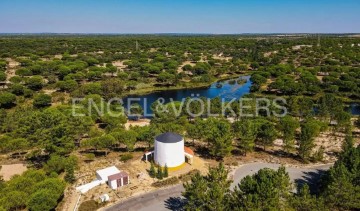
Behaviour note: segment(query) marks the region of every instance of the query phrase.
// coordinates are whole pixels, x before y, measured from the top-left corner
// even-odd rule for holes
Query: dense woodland
[[[34,169],[9,181],[0,183],[0,209],[13,210],[28,208],[32,210],[49,210],[56,206],[67,183],[71,185],[78,164],[73,152],[83,150],[91,152],[87,156],[104,152],[105,157],[109,151],[121,149],[132,152],[142,143],[152,147],[153,138],[162,132],[174,131],[185,136],[188,144],[199,148],[202,154],[220,161],[238,150],[244,156],[256,149],[267,150],[278,137],[284,140],[284,153],[305,163],[322,161],[323,149],[315,147],[314,140],[321,132],[343,133],[347,144],[353,145],[353,130],[360,126],[360,118],[351,115],[346,109],[347,103],[360,101],[360,39],[344,36],[303,36],[287,37],[265,36],[157,36],[153,35],[123,36],[38,35],[34,36],[0,36],[0,153],[27,161]],[[281,96],[287,99],[289,114],[283,118],[261,116],[244,118],[234,117],[236,121],[231,124],[224,115],[217,118],[191,118],[184,110],[179,117],[170,112],[156,112],[149,126],[132,128],[125,131],[126,116],[113,117],[106,112],[102,115],[94,113],[83,117],[72,116],[71,98],[76,97],[86,98],[81,104],[87,105],[88,100],[94,99],[98,106],[104,102],[100,100],[157,90],[206,86],[218,79],[233,77],[239,75],[251,75],[251,93],[245,97],[253,98],[264,96],[271,98]],[[303,211],[301,197],[316,201],[322,205],[315,196],[310,195],[305,187],[291,202],[294,209]],[[211,113],[221,113],[221,100],[215,97],[212,101]],[[277,173],[267,170],[257,174],[284,174],[279,176],[286,177],[281,168]],[[239,201],[244,190],[240,188],[232,194]],[[190,109],[195,113],[199,110],[199,105],[193,102]],[[262,209],[249,203],[249,207],[239,207],[239,209]],[[131,109],[141,115],[143,111],[135,105]],[[345,183],[356,189],[360,185],[355,182]],[[360,207],[357,203],[342,208],[351,209]],[[231,106],[236,111],[240,110],[238,102]],[[247,179],[249,183],[256,183],[256,177]],[[274,209],[281,205],[271,202]],[[162,106],[180,106],[176,103]],[[215,210],[219,207],[209,208],[204,210]],[[351,166],[344,164],[350,172]]]

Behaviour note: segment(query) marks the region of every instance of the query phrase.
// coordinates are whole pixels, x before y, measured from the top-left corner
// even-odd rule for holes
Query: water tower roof
[[[179,142],[183,140],[183,137],[181,135],[170,132],[169,132],[162,134],[156,137],[155,139],[160,142],[165,143],[175,143]]]

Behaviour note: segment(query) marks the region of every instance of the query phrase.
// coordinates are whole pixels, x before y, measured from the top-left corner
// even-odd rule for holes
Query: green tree
[[[307,97],[299,96],[291,96],[289,100],[289,109],[292,115],[296,117],[302,118],[306,118],[312,116],[314,107],[314,103],[311,98]]]
[[[328,93],[320,97],[318,101],[319,113],[320,116],[325,119],[329,119],[329,123],[330,122],[334,119],[335,115],[341,113],[343,110],[343,105],[342,101],[333,94]]]
[[[198,125],[192,124],[188,124],[186,127],[186,129],[188,137],[192,139],[193,141],[193,146],[195,143],[195,139],[200,139],[201,137],[201,132],[199,131],[199,127],[196,126]]]
[[[29,89],[36,91],[42,89],[43,85],[44,85],[44,81],[43,77],[39,76],[34,76],[29,78],[28,77],[26,84]]]
[[[286,152],[290,152],[295,149],[295,141],[296,129],[300,127],[300,126],[299,122],[292,117],[288,115],[280,119],[280,123],[279,126],[281,133],[282,131],[282,136],[284,143],[284,149]]]
[[[14,104],[15,106],[16,100],[16,96],[14,94],[7,92],[0,92],[0,108],[9,108],[13,106]]]
[[[310,120],[301,126],[301,132],[299,141],[299,145],[298,152],[300,157],[305,161],[309,159],[313,148],[315,147],[314,140],[316,136],[320,133],[320,129],[321,129],[318,121],[312,120]]]
[[[352,117],[350,113],[348,112],[343,111],[339,111],[339,112],[334,113],[333,119],[336,121],[335,130],[340,131],[338,130],[342,130],[348,127],[351,127],[351,117]]]
[[[128,151],[132,151],[134,150],[135,142],[136,144],[138,134],[133,130],[119,130],[110,134],[115,138],[115,142],[118,144],[125,144],[127,148]]]
[[[169,176],[168,167],[169,166],[165,165],[164,170],[164,176],[165,178]]]
[[[226,156],[231,152],[232,148],[232,139],[233,141],[232,135],[231,126],[229,122],[225,120],[221,120],[213,118],[209,118],[206,122],[206,130],[205,128],[206,133],[205,138],[208,143],[209,143],[210,147],[210,154],[213,156],[217,157],[222,158]]]
[[[55,154],[51,156],[44,167],[49,173],[51,172],[55,172],[59,174],[65,170],[66,162],[66,158],[63,157]]]
[[[28,196],[24,191],[23,193],[20,189],[19,191],[13,190],[15,191],[6,192],[5,195],[0,197],[0,205],[4,207],[7,210],[20,210],[25,209]]]
[[[44,189],[43,190],[39,190],[30,196],[28,203],[28,208],[32,211],[38,211],[51,210],[55,208],[57,204],[58,197],[57,194],[52,193],[50,190]]]
[[[265,152],[266,149],[266,146],[271,146],[277,137],[277,132],[274,125],[270,122],[266,121],[260,126],[258,133],[258,136],[260,144],[263,146]]]
[[[0,82],[6,81],[6,77],[7,78],[5,73],[0,71]]]
[[[148,148],[151,148],[151,145],[154,143],[154,139],[156,135],[160,134],[160,132],[156,126],[152,125],[149,126],[139,127],[132,128],[136,131],[137,135],[137,140],[140,141],[145,141],[147,144],[148,142]]]
[[[150,177],[155,178],[156,176],[156,172],[153,162],[151,162],[151,164],[149,172]]]
[[[25,91],[24,86],[20,84],[11,84],[10,89],[11,93],[12,93],[18,96],[21,95],[23,95]]]
[[[52,97],[50,95],[44,94],[39,94],[34,97],[33,106],[37,108],[42,108],[47,107],[51,105]]]
[[[298,192],[295,196],[290,198],[289,202],[291,207],[296,210],[301,211],[307,211],[311,210],[318,211],[328,210],[325,205],[322,197],[317,197],[313,195],[311,195],[309,187],[306,183],[298,190]]]
[[[125,123],[127,122],[127,119],[125,115],[119,115],[121,116],[115,115],[111,115],[110,113],[106,112],[104,115],[100,116],[100,120],[106,125],[106,128],[104,128],[108,131],[111,131],[116,129],[123,128]]]
[[[56,86],[62,91],[69,92],[71,92],[75,90],[78,86],[78,83],[74,80],[72,80],[68,79],[70,80],[61,81],[57,82]]]
[[[20,153],[24,150],[28,149],[30,146],[30,144],[28,140],[24,138],[11,138],[5,143],[3,143],[3,145],[0,149],[3,148],[2,150],[4,151],[11,152],[18,152],[18,156],[20,156]]]
[[[106,157],[110,149],[112,149],[115,144],[116,144],[116,140],[112,135],[108,134],[102,136],[93,138],[82,142],[82,146],[87,147],[93,147],[96,149],[106,150],[105,151],[105,152]]]
[[[239,146],[243,151],[246,157],[246,153],[249,152],[253,151],[255,144],[255,140],[257,135],[258,129],[258,128],[257,124],[253,121],[249,119],[243,119],[245,120],[235,122],[234,125],[234,131],[235,135],[238,139],[238,144]]]
[[[162,167],[160,165],[157,169],[156,177],[161,180],[162,180],[164,176],[162,171]]]
[[[339,158],[325,176],[323,180],[323,189],[322,195],[324,196],[326,203],[330,209],[356,210],[360,209],[360,184],[359,186],[360,170],[359,166],[360,160],[360,147],[358,146],[357,148],[353,147],[348,147],[340,154]]]
[[[234,210],[286,210],[287,205],[285,200],[290,196],[291,186],[290,178],[284,167],[280,167],[277,171],[267,168],[259,170],[255,175],[250,176],[246,176],[237,186],[232,194],[231,207]]]
[[[66,182],[70,183],[74,183],[76,179],[74,173],[74,168],[71,166],[66,166],[65,170],[65,174],[66,173],[64,178]]]
[[[132,104],[129,110],[130,117],[131,116],[135,116],[140,117],[142,116],[144,112],[143,109],[140,104],[136,103]]]
[[[185,190],[182,194],[186,199],[187,202],[185,206],[185,210],[228,210],[228,208],[230,197],[230,187],[231,181],[227,179],[228,177],[228,172],[221,162],[218,167],[209,169],[209,173],[205,176],[201,176],[198,172],[191,178],[191,182],[184,183]]]

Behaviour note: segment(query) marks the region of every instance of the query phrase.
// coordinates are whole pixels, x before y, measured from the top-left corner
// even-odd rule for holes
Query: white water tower
[[[184,138],[180,135],[174,133],[168,132],[157,136],[155,139],[154,150],[154,159],[155,163],[163,167],[167,164],[167,167],[172,168],[178,167],[184,164],[185,163],[184,142]]]

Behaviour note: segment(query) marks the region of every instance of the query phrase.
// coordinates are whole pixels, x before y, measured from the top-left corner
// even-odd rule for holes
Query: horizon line
[[[74,35],[355,35],[359,34],[360,36],[360,32],[318,32],[320,33],[312,32],[294,32],[296,33],[287,32],[283,33],[279,32],[269,32],[259,33],[255,32],[255,33],[250,32],[242,33],[203,33],[181,32],[170,32],[148,33],[134,33],[128,32],[130,33],[126,33],[92,32],[40,32],[0,32],[0,35],[34,35],[41,34]]]

